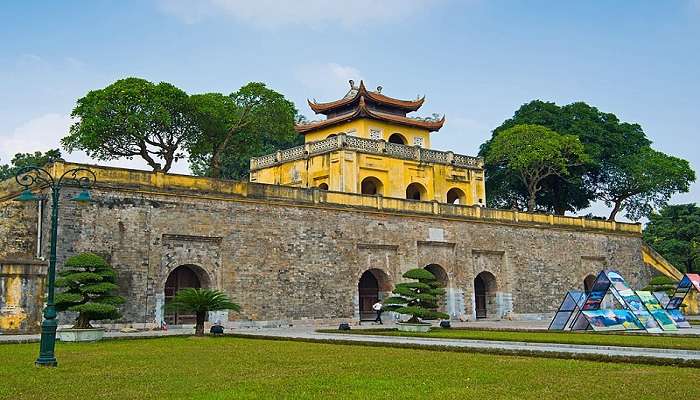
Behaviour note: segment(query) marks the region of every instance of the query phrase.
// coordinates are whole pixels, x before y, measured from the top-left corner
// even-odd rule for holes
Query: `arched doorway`
[[[175,268],[169,275],[165,283],[165,304],[168,304],[179,290],[185,288],[198,288],[202,287],[201,281],[198,275],[191,266],[186,265]],[[192,324],[196,323],[195,315],[177,311],[167,310],[166,308],[164,315],[165,320],[169,325]]]
[[[438,311],[450,314],[449,306],[448,305],[449,301],[448,297],[449,283],[449,278],[447,273],[443,267],[437,264],[430,264],[424,267],[424,269],[432,273],[437,279],[440,282],[446,293],[438,303]]]
[[[427,191],[424,186],[419,183],[415,182],[409,185],[406,189],[406,199],[413,200],[426,200],[427,196]]]
[[[373,304],[385,297],[391,289],[391,284],[388,275],[382,270],[373,268],[365,271],[361,276],[358,283],[358,289],[359,299],[358,304],[360,321],[374,320],[377,314],[372,309]]]
[[[391,134],[388,141],[391,143],[406,145],[407,141],[406,140],[401,134],[397,133],[393,133],[392,136]]]
[[[453,188],[448,191],[446,196],[447,198],[447,203],[452,204],[462,204],[462,205],[466,204],[466,196],[464,192],[460,189],[458,188]]]
[[[321,183],[318,187],[320,190],[327,191],[329,188],[328,184],[326,183]]]
[[[361,194],[370,195],[382,195],[383,191],[383,186],[380,180],[374,177],[367,177],[361,181]]]
[[[590,274],[584,278],[583,285],[585,293],[588,294],[590,293],[592,289],[596,279],[596,275]]]
[[[474,306],[475,310],[476,318],[484,318],[497,316],[496,291],[496,279],[490,272],[484,271],[477,275],[474,280],[474,290],[475,302]]]

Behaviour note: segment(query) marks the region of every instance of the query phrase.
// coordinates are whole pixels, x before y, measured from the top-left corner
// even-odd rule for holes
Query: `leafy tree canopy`
[[[570,169],[585,164],[589,159],[577,137],[570,135],[561,135],[541,125],[526,124],[528,125],[516,125],[499,133],[490,144],[485,160],[490,165],[497,166],[503,171],[518,178],[527,191],[527,209],[532,212],[536,210],[536,201],[538,192],[542,190],[543,180],[550,177],[558,177],[565,178],[570,175]]]
[[[596,108],[580,102],[559,106],[552,102],[535,100],[520,107],[511,118],[507,120],[493,131],[492,138],[480,146],[480,155],[485,156],[494,139],[503,131],[519,124],[535,124],[544,126],[563,135],[572,135],[578,137],[589,157],[589,162],[574,168],[570,168],[568,177],[552,176],[543,180],[537,199],[538,206],[543,210],[563,214],[567,211],[576,211],[588,207],[596,197],[595,186],[599,178],[601,163],[635,151],[650,144],[640,125],[620,122],[614,114],[601,112]],[[523,209],[528,197],[527,189],[512,173],[495,165],[486,163],[488,201],[490,205],[496,207],[515,207]]]
[[[393,296],[384,301],[385,307],[383,309],[411,316],[408,322],[417,323],[422,319],[448,319],[449,315],[437,311],[439,299],[445,295],[445,291],[442,287],[442,285],[432,273],[422,268],[418,268],[410,270],[403,274],[404,278],[410,279],[417,282],[406,282],[397,284],[392,292]]]
[[[0,181],[14,177],[22,168],[33,165],[34,166],[41,167],[57,160],[61,159],[61,153],[59,149],[51,149],[44,153],[38,151],[33,153],[16,153],[10,164],[0,165]]]
[[[695,204],[681,204],[679,205],[669,205],[660,209],[658,213],[649,214],[649,222],[645,228],[643,234],[645,242],[651,246],[673,265],[683,272],[700,273],[700,208]]]
[[[177,160],[183,157],[182,146],[193,138],[199,132],[193,117],[193,108],[188,96],[185,92],[168,83],[163,82],[155,84],[143,79],[135,78],[127,78],[118,81],[102,89],[91,91],[84,97],[79,100],[71,115],[79,120],[70,128],[70,134],[61,140],[67,151],[82,150],[92,157],[101,160],[141,157],[156,171],[167,172]]]
[[[58,311],[70,311],[79,313],[74,328],[91,328],[90,321],[97,320],[118,319],[120,315],[117,306],[124,302],[124,298],[115,294],[118,288],[116,281],[116,272],[104,259],[94,253],[83,253],[67,259],[56,280],[56,287],[64,289],[55,296],[56,307]]]
[[[608,219],[613,220],[619,211],[624,210],[628,219],[637,220],[649,214],[654,210],[666,205],[673,194],[688,191],[691,183],[695,180],[695,174],[686,160],[679,159],[654,150],[649,147],[643,147],[638,152],[622,156],[613,163],[605,163],[601,169],[602,173],[598,189],[598,196],[608,206],[613,208]]]
[[[623,209],[627,217],[636,220],[665,204],[673,193],[687,191],[689,183],[696,178],[686,161],[652,150],[650,142],[639,125],[622,122],[613,114],[603,112],[582,102],[559,106],[554,103],[535,100],[520,107],[513,116],[494,130],[492,138],[481,146],[480,155],[486,156],[494,140],[500,133],[520,124],[538,124],[564,135],[573,135],[579,139],[589,157],[588,162],[570,168],[567,176],[553,175],[543,179],[536,197],[536,204],[540,210],[563,214],[567,211],[576,211],[588,207],[592,201],[602,200],[612,208],[609,219],[613,219]],[[502,207],[526,208],[529,190],[512,171],[487,161],[486,166],[488,199],[491,206]]]
[[[190,160],[194,174],[220,178],[239,179],[246,178],[249,172],[249,158],[273,152],[280,148],[301,144],[301,136],[294,131],[294,124],[297,112],[292,102],[288,101],[283,95],[266,87],[265,83],[251,82],[228,96],[218,93],[210,93],[192,96],[197,124],[202,131],[189,146]]]

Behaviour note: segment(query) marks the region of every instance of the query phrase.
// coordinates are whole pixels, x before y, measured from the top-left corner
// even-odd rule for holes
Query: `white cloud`
[[[335,100],[345,94],[349,88],[349,80],[354,80],[357,84],[362,78],[362,74],[356,67],[342,65],[335,63],[318,63],[316,64],[307,64],[297,68],[295,75],[298,81],[306,88],[308,93],[314,93],[315,96],[320,96],[319,100],[331,98]]]
[[[438,1],[436,0],[357,0],[349,1],[315,0],[202,0],[193,2],[186,0],[157,0],[161,10],[176,17],[189,24],[196,23],[212,17],[225,16],[260,27],[269,28],[294,25],[312,26],[316,27],[330,24],[351,27],[370,22],[399,20],[415,13]]]
[[[32,119],[18,126],[8,134],[0,133],[0,163],[4,164],[9,163],[16,153],[26,153],[38,151],[45,151],[56,148],[61,148],[60,139],[66,136],[72,123],[71,116],[57,113],[49,113]],[[64,158],[69,161],[83,163],[148,170],[152,169],[139,157],[132,160],[125,159],[110,161],[98,161],[88,157],[83,151],[78,151],[68,154],[65,150],[61,149]],[[186,160],[181,160],[174,165],[170,172],[189,174],[189,166]]]
[[[0,136],[0,162],[5,163],[9,162],[16,153],[22,153],[40,151],[45,151],[54,148],[60,147],[59,139],[66,135],[71,124],[71,116],[54,113],[50,113],[35,118],[20,125],[7,135]]]

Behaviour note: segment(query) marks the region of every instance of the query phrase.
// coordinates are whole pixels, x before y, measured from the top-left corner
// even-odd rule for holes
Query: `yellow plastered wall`
[[[412,183],[419,183],[425,190],[425,201],[447,202],[447,192],[454,187],[460,191],[460,204],[469,205],[485,203],[485,189],[482,171],[440,164],[426,163],[379,155],[362,153],[352,150],[343,150],[310,157],[308,159],[292,161],[253,172],[252,177],[253,182],[301,187],[318,187],[325,182],[330,191],[361,194],[362,181],[372,176],[381,182],[381,195],[386,197],[405,198],[407,187]]]
[[[349,136],[356,136],[362,138],[372,138],[370,132],[378,132],[380,135],[379,139],[387,141],[392,134],[397,133],[405,139],[407,145],[411,146],[415,144],[415,138],[421,138],[423,143],[421,147],[428,149],[430,148],[430,133],[428,130],[388,123],[371,119],[360,118],[355,120],[329,127],[306,133],[305,138],[306,143],[323,140],[333,135],[345,134]]]

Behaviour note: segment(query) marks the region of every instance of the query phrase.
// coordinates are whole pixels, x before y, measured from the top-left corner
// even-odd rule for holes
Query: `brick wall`
[[[160,190],[147,192],[115,187],[108,189],[103,187],[92,192],[96,202],[86,205],[62,200],[59,240],[59,266],[67,256],[89,250],[105,255],[118,271],[122,294],[128,299],[123,309],[126,321],[151,322],[159,317],[158,309],[163,300],[163,288],[169,272],[181,265],[192,265],[205,286],[223,289],[242,306],[241,314],[231,318],[260,321],[319,319],[350,319],[356,315],[358,278],[366,269],[375,268],[385,271],[393,283],[400,281],[402,273],[411,268],[438,263],[447,273],[455,316],[472,317],[473,280],[479,272],[487,271],[495,276],[498,305],[491,312],[524,314],[554,311],[567,289],[582,289],[584,277],[607,266],[618,269],[635,289],[647,283],[652,272],[642,263],[640,235],[475,221],[407,213],[386,213],[349,207],[343,209],[284,200],[242,198],[235,196],[204,197],[194,192]],[[64,198],[75,195],[74,191],[65,190]]]

